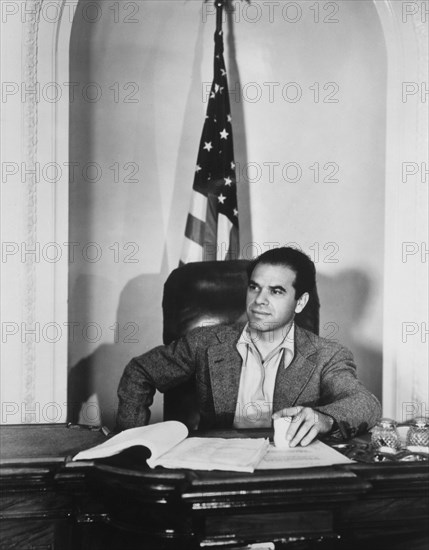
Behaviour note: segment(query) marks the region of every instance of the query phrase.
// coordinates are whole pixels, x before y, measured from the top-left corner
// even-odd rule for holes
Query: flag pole
[[[222,30],[222,22],[223,10],[225,2],[225,0],[215,0],[216,8],[217,12],[216,23],[216,32],[221,32]]]

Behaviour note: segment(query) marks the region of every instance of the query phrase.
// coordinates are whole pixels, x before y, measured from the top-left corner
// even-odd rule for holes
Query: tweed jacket
[[[159,346],[144,354],[131,360],[124,370],[118,389],[119,404],[117,420],[117,426],[119,430],[147,424],[150,417],[149,409],[156,389],[164,392],[195,376],[196,388],[200,418],[200,427],[232,428],[236,408],[242,363],[236,344],[243,329],[243,324],[200,327],[166,346]],[[350,437],[373,426],[382,414],[379,402],[362,384],[357,378],[353,356],[349,350],[335,342],[322,338],[297,326],[295,330],[295,353],[293,361],[286,369],[281,363],[277,372],[273,400],[273,412],[296,405],[307,406],[333,417],[335,428],[345,437]]]

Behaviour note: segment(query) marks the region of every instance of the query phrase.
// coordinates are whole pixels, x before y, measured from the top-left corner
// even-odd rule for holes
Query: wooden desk
[[[96,445],[103,437],[100,433],[83,430],[70,430],[63,426],[17,426],[0,428],[2,456],[0,471],[2,486],[0,514],[0,545],[2,550],[77,550],[81,549],[102,550],[175,550],[203,548],[239,548],[251,543],[273,542],[276,548],[307,549],[376,549],[385,548],[409,550],[426,549],[429,542],[427,523],[429,508],[429,473],[427,463],[405,463],[355,464],[347,466],[301,470],[258,471],[254,474],[155,469],[151,471],[135,454],[84,465],[71,462],[66,458],[81,449]]]

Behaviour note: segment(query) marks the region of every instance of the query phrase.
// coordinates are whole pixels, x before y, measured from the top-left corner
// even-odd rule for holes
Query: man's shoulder
[[[296,337],[297,346],[304,348],[312,348],[316,352],[332,354],[332,355],[340,351],[345,351],[351,353],[348,349],[337,341],[329,338],[322,337],[306,329],[296,326]]]
[[[186,334],[186,338],[199,342],[210,343],[211,341],[226,342],[238,340],[239,337],[246,323],[235,323],[233,324],[207,324],[194,328]]]

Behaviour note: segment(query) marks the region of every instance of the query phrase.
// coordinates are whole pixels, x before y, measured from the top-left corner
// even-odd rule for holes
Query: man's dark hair
[[[250,279],[255,267],[260,264],[281,265],[290,268],[296,275],[293,285],[295,289],[295,298],[298,299],[304,292],[310,292],[314,289],[316,282],[316,275],[314,263],[306,254],[296,248],[288,247],[281,247],[272,249],[262,254],[251,262],[247,269],[248,278]]]

